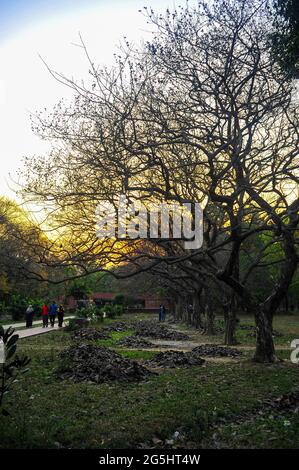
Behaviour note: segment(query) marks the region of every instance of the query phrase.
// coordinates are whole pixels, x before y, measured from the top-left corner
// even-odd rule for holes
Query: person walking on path
[[[63,326],[64,313],[64,309],[62,305],[59,305],[58,310],[58,326],[61,327]]]
[[[55,320],[57,312],[57,305],[55,301],[53,301],[50,306],[49,311],[49,315],[51,326],[52,327],[54,327],[55,323]]]
[[[166,319],[166,309],[164,305],[162,307],[162,321],[165,321]]]
[[[163,321],[163,317],[164,307],[163,305],[160,305],[159,310],[159,322]]]
[[[42,314],[43,324],[43,328],[48,327],[48,322],[49,310],[48,306],[44,303],[42,306]]]
[[[32,324],[33,320],[34,310],[31,304],[29,304],[26,310],[26,328],[28,328],[32,327]]]

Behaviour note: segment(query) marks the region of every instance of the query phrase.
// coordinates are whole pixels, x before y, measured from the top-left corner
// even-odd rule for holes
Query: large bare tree
[[[298,194],[298,110],[294,101],[294,84],[285,74],[272,54],[270,41],[272,24],[265,1],[223,0],[210,3],[198,2],[197,7],[186,6],[162,15],[145,8],[147,19],[157,30],[151,41],[138,49],[126,43],[116,65],[110,70],[99,70],[93,63],[83,42],[90,69],[91,83],[85,85],[49,70],[59,80],[73,88],[75,95],[74,103],[68,107],[61,102],[48,117],[41,114],[35,122],[35,130],[44,137],[53,140],[53,151],[49,157],[31,160],[28,164],[29,174],[24,194],[51,207],[51,222],[53,231],[61,230],[64,243],[56,245],[55,259],[75,266],[84,273],[131,262],[130,276],[145,270],[162,270],[166,277],[179,273],[195,294],[200,293],[205,282],[223,286],[223,292],[229,295],[228,336],[232,337],[235,323],[234,305],[237,297],[254,313],[257,327],[257,346],[255,357],[257,361],[275,361],[275,353],[272,335],[272,319],[291,282],[298,263],[297,240],[299,199]],[[96,204],[104,199],[114,203],[121,191],[134,201],[140,200],[146,205],[166,200],[181,203],[208,200],[204,215],[204,244],[200,250],[185,250],[181,241],[150,240],[146,241],[97,240],[94,230]],[[248,288],[248,279],[261,264],[267,262],[268,248],[280,247],[279,274],[262,300]],[[267,235],[268,243],[252,255],[250,266],[240,268],[240,254],[249,247],[248,240],[258,238],[262,232]]]

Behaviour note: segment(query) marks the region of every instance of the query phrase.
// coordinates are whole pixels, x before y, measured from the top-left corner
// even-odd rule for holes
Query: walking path
[[[57,324],[53,327],[49,326],[47,328],[39,327],[31,328],[27,328],[22,330],[18,330],[16,333],[18,334],[20,339],[29,337],[33,336],[47,333],[63,329],[65,327],[59,328]]]
[[[3,325],[4,328],[12,327],[13,328],[21,328],[16,330],[16,332],[19,336],[20,339],[38,335],[48,333],[52,331],[61,330],[58,326],[57,320],[56,319],[56,324],[53,328],[50,325],[46,328],[37,325],[42,325],[42,321],[37,320],[32,324],[37,326],[30,328],[26,328],[26,323],[19,323]],[[74,316],[69,316],[64,318],[64,326],[61,328],[64,328],[68,322],[69,319],[74,318]]]
[[[2,325],[5,329],[11,327],[16,329],[17,328],[26,328],[26,323],[24,322],[17,322],[19,323],[5,324]],[[34,321],[33,322],[33,326],[42,325],[42,319]],[[68,316],[64,318],[64,321],[68,320],[72,318],[74,318],[74,316]],[[30,331],[32,329],[31,327]],[[27,330],[29,330],[28,328]]]

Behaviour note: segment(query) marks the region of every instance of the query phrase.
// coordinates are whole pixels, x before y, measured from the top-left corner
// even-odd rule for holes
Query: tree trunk
[[[185,299],[182,299],[182,312],[181,319],[184,323],[188,324],[188,303],[187,305]]]
[[[224,341],[225,345],[236,345],[237,341],[235,336],[236,326],[236,316],[234,308],[233,309],[231,305],[228,306],[228,311],[225,324],[225,328]]]
[[[256,347],[254,358],[254,362],[265,363],[272,363],[277,361],[272,333],[272,319],[271,315],[267,312],[260,310],[255,316],[256,326],[257,330]]]
[[[196,292],[193,296],[193,318],[192,322],[194,327],[198,329],[203,327],[201,315],[200,298],[200,292]]]
[[[189,325],[191,324],[192,320],[193,310],[192,306],[188,303],[185,306],[185,317],[184,321]]]
[[[208,335],[213,335],[215,334],[214,321],[215,317],[213,308],[210,307],[212,306],[206,305],[206,320],[207,324],[206,333]]]
[[[288,294],[286,294],[285,297],[285,314],[288,315],[289,311],[289,305],[288,298]]]
[[[174,320],[175,318],[175,301],[173,298],[169,300],[168,304],[169,310],[169,314],[171,314]]]
[[[182,320],[183,314],[183,301],[181,297],[179,297],[175,305],[175,319],[178,320]]]
[[[237,341],[235,336],[236,328],[236,308],[235,303],[236,298],[232,293],[230,300],[226,301],[223,306],[224,310],[225,327],[224,340],[225,345],[233,345],[237,344]]]

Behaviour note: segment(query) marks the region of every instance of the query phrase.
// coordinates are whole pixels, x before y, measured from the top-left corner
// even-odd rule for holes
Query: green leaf
[[[19,335],[17,334],[15,335],[14,335],[11,337],[10,338],[7,343],[6,347],[9,348],[15,344],[18,340],[19,339]]]
[[[12,336],[15,330],[11,327],[9,327],[5,332],[3,336],[3,340],[5,344],[6,343],[10,337],[11,336]]]
[[[16,349],[16,345],[11,346],[13,347],[9,347],[11,348],[7,351],[6,360],[8,360],[15,354],[17,347]]]

